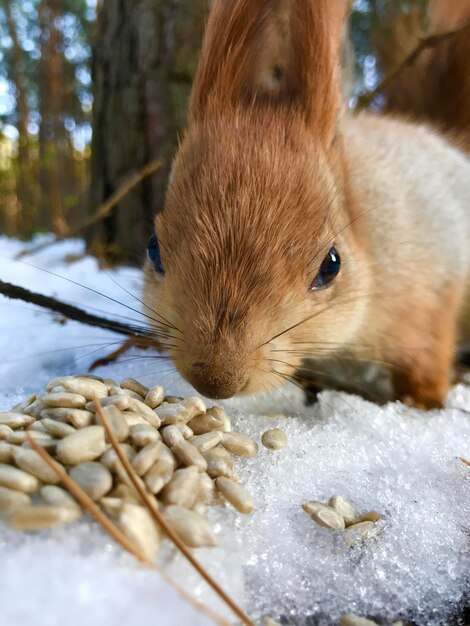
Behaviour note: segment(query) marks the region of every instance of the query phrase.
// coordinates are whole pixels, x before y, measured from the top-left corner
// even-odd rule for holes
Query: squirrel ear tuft
[[[248,105],[261,100],[269,102],[274,106],[288,104],[300,110],[309,125],[313,126],[321,138],[330,140],[334,132],[340,106],[339,69],[339,51],[342,29],[348,4],[348,0],[214,0],[207,26],[191,97],[190,118],[197,119],[204,115],[210,106],[212,110],[243,102]]]

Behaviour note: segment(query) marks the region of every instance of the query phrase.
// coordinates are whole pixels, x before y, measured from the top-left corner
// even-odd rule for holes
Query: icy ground
[[[221,548],[200,550],[197,554],[228,591],[238,599],[254,620],[268,614],[286,624],[337,624],[340,614],[347,612],[384,618],[384,624],[403,617],[423,626],[447,624],[465,601],[470,579],[469,537],[470,503],[470,471],[457,457],[470,457],[470,415],[451,407],[470,408],[470,388],[461,385],[451,392],[446,410],[424,414],[393,403],[382,409],[353,396],[323,393],[317,406],[306,409],[295,390],[287,388],[269,398],[233,403],[236,427],[257,439],[266,428],[281,425],[289,435],[289,448],[276,454],[261,448],[258,457],[238,463],[241,476],[252,493],[258,510],[249,518],[227,509],[213,511]],[[153,573],[138,566],[90,522],[82,522],[73,526],[39,534],[23,535],[0,527],[0,622],[9,626],[148,625],[198,626],[210,622],[186,604]],[[86,370],[90,363],[120,340],[118,335],[70,322],[60,326],[55,317],[32,306],[0,298],[0,410],[8,408],[25,395],[42,387],[51,377]],[[110,273],[101,272],[91,257],[68,263],[65,255],[82,252],[81,242],[58,244],[26,261],[93,288],[137,309],[141,306],[109,277],[139,296],[140,275],[137,270],[124,269]],[[11,259],[23,244],[0,238],[0,278],[89,308],[96,307],[111,316],[124,315],[143,321],[139,314],[65,280]],[[301,509],[301,503],[313,499],[326,499],[335,492],[347,496],[363,512],[374,509],[384,515],[363,547],[347,548],[337,534],[315,525]],[[172,394],[189,391],[167,363],[136,351],[101,371],[110,377],[134,376],[149,385],[162,382]],[[215,608],[222,609],[186,565],[169,550],[165,561],[173,575]],[[284,419],[261,417],[261,412],[274,409],[289,416]]]

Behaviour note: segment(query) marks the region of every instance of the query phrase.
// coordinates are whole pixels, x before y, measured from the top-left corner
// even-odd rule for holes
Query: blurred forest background
[[[93,215],[102,204],[126,184],[128,189],[106,218],[86,229],[89,249],[103,260],[140,263],[151,228],[152,215],[163,206],[167,176],[178,133],[185,121],[186,106],[210,0],[0,0],[0,233],[27,239],[40,232],[51,232],[60,237],[74,233],[87,215]],[[357,95],[373,87],[388,68],[411,51],[391,46],[392,31],[398,25],[425,32],[425,1],[356,0],[352,11],[351,36],[354,47],[354,86],[351,106],[355,105]],[[372,100],[371,106],[383,106],[383,95]],[[128,184],[131,176],[140,180],[139,185]],[[145,166],[152,174],[139,176]],[[159,168],[156,159],[164,159]]]

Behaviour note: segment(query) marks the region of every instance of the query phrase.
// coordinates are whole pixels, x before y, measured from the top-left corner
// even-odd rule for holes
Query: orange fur
[[[369,346],[369,356],[390,362],[403,373],[396,381],[398,391],[420,405],[434,406],[442,402],[447,386],[456,319],[463,295],[456,292],[452,313],[440,318],[449,267],[458,262],[452,242],[453,229],[444,238],[439,219],[432,228],[415,223],[440,210],[442,185],[436,171],[453,186],[452,210],[459,215],[467,164],[443,142],[423,129],[364,116],[355,120],[340,115],[340,96],[337,72],[345,1],[335,0],[214,0],[191,98],[189,122],[172,169],[165,210],[155,220],[166,276],[157,275],[149,262],[145,269],[144,302],[174,328],[172,357],[180,373],[204,395],[221,398],[264,390],[283,383],[308,355],[322,357],[347,348],[364,356],[363,347]],[[309,288],[326,254],[334,244],[343,259],[340,273],[328,289],[311,292]],[[425,324],[433,324],[434,343],[427,340],[429,329],[402,314],[413,290]],[[465,252],[452,282],[460,285],[467,279]],[[422,233],[435,237],[432,252],[419,244]],[[417,256],[421,261],[415,274],[407,269]],[[411,234],[412,242],[399,245],[403,232]],[[434,359],[439,377],[428,375]],[[400,345],[400,328],[409,346]],[[430,159],[416,167],[427,151]]]

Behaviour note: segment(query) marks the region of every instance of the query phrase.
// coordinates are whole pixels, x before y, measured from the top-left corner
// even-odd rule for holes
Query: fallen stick
[[[104,219],[110,214],[115,205],[119,203],[127,194],[145,178],[161,168],[164,162],[161,158],[149,163],[139,171],[132,175],[106,200],[102,203],[95,213],[89,216],[76,226],[69,229],[65,235],[56,235],[53,239],[24,250],[17,254],[16,258],[18,259],[42,250],[49,246],[68,238],[72,238],[78,235],[84,230]]]
[[[87,325],[101,328],[129,336],[134,337],[150,338],[154,336],[154,331],[140,326],[134,326],[97,316],[72,305],[65,303],[54,298],[33,292],[19,286],[0,280],[0,293],[8,298],[21,300],[61,314],[67,318]]]

